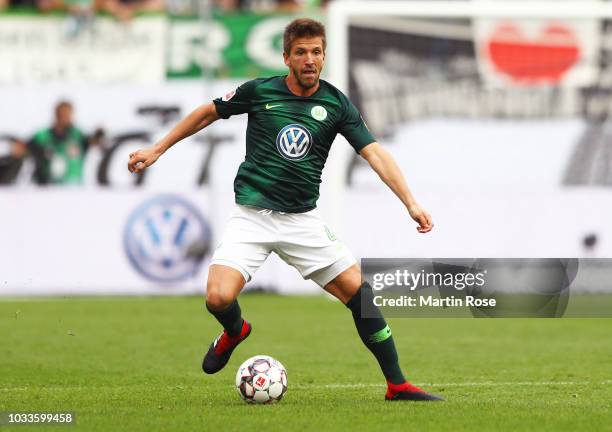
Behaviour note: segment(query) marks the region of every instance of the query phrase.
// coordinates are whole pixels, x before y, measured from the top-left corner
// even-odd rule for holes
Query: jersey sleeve
[[[234,90],[221,97],[217,98],[213,100],[218,114],[221,118],[226,119],[233,115],[248,113],[252,104],[255,89],[258,83],[258,80],[252,80],[242,84]]]
[[[345,97],[345,102],[344,115],[339,126],[339,133],[344,136],[357,153],[367,145],[376,141],[367,127],[357,108]]]

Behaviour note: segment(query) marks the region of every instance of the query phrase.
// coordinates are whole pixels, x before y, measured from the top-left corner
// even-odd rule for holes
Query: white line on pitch
[[[602,385],[608,385],[612,384],[612,380],[598,381],[600,382],[578,381],[534,381],[512,382],[497,382],[493,381],[475,382],[433,383],[416,383],[416,385],[426,387],[475,387],[484,386],[546,386],[559,385],[564,386],[597,384]],[[52,386],[40,387],[36,386],[28,387],[1,387],[0,391],[19,391],[42,390],[56,391],[69,390],[94,390],[98,389],[113,390],[127,390],[144,386],[141,384],[136,384],[132,386],[128,385],[118,386]],[[290,384],[290,388],[326,388],[330,389],[353,388],[376,388],[384,387],[384,384],[376,383],[331,384]],[[174,385],[176,386],[161,386],[157,388],[173,389],[181,390],[188,389],[197,389],[197,386]],[[155,386],[146,386],[149,388],[155,388]]]
[[[590,385],[592,382],[584,381],[536,381],[514,382],[503,382],[488,381],[484,382],[474,382],[452,383],[416,383],[416,385],[426,387],[462,387],[495,386],[539,386],[560,385],[564,386],[579,385]],[[296,384],[295,388],[355,388],[378,387],[384,387],[384,384],[371,383],[363,384],[355,383],[357,384]],[[612,384],[612,380],[607,380],[599,382],[599,384],[604,385]]]

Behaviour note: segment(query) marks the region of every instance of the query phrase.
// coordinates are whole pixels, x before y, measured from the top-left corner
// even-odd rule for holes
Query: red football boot
[[[405,400],[412,401],[445,401],[441,397],[430,394],[415,386],[407,382],[397,385],[387,382],[388,386],[387,392],[385,396],[385,400],[390,401],[401,401]]]
[[[238,336],[229,336],[225,329],[222,334],[218,336],[210,346],[208,351],[203,360],[202,367],[203,371],[208,374],[213,374],[223,369],[229,360],[234,349],[251,334],[252,326],[245,320],[243,320],[242,328]]]

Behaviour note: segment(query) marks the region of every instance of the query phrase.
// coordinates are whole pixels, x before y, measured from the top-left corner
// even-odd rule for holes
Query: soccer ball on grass
[[[284,367],[279,361],[269,356],[259,355],[247,359],[239,368],[236,375],[236,388],[242,399],[248,403],[265,404],[275,403],[281,400],[287,390],[287,375]]]

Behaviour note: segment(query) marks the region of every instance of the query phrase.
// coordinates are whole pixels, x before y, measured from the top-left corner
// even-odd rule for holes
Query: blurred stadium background
[[[436,230],[420,237],[398,201],[340,137],[326,169],[320,207],[333,227],[358,257],[612,257],[612,141],[608,117],[612,100],[612,4],[603,1],[563,2],[494,1],[462,2],[271,0],[0,0],[0,269],[0,294],[179,294],[203,292],[208,260],[233,203],[232,180],[244,154],[245,116],[224,120],[173,148],[155,167],[136,177],[126,170],[127,155],[137,148],[151,144],[194,107],[226,93],[248,78],[285,73],[281,55],[283,27],[297,16],[311,16],[327,23],[329,44],[324,77],[347,92],[381,142],[395,155],[418,199],[433,214]],[[260,271],[250,287],[289,293],[318,292],[318,288],[274,257]],[[54,127],[66,135],[60,139],[48,130]]]

